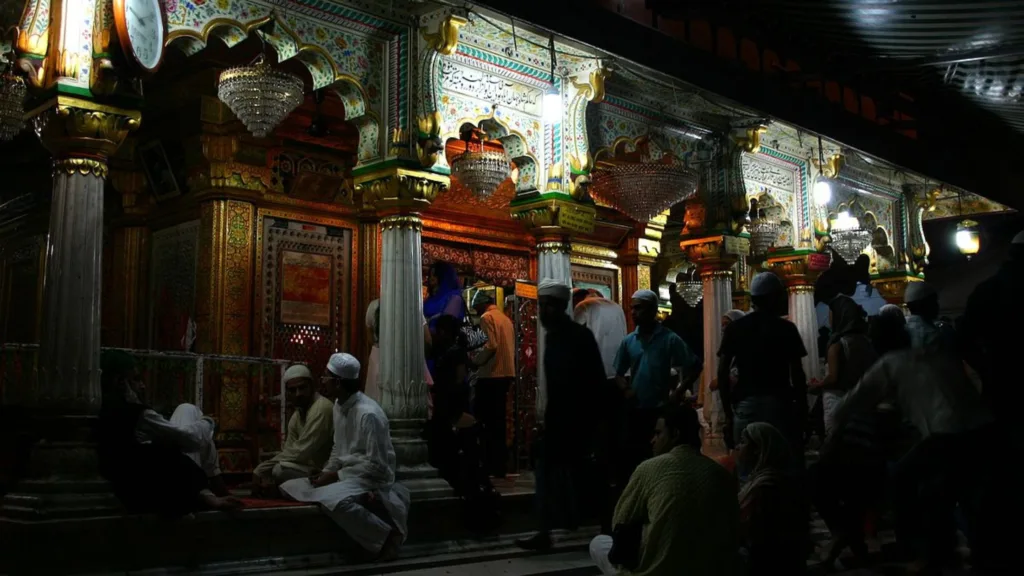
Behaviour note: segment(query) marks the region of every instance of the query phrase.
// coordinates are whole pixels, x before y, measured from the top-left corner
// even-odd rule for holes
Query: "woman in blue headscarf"
[[[427,281],[430,294],[424,302],[423,310],[432,334],[435,330],[436,322],[443,315],[451,315],[461,322],[465,316],[466,308],[461,291],[461,283],[457,273],[453,266],[445,262],[436,262],[431,266]]]

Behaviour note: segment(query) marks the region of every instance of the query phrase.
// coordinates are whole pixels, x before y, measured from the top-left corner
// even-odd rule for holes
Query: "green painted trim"
[[[84,97],[91,99],[93,98],[93,93],[87,88],[81,88],[81,87],[64,84],[58,82],[56,86],[57,93],[62,94],[71,94]]]
[[[536,203],[543,203],[541,202],[556,200],[573,203],[585,206],[595,206],[594,202],[581,202],[573,199],[568,193],[555,190],[549,190],[532,197],[523,199],[514,198],[510,203],[510,207],[517,206],[525,206]]]

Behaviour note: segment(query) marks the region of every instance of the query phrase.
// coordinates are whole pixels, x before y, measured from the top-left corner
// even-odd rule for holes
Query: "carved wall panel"
[[[507,288],[514,286],[515,280],[529,279],[529,257],[525,254],[513,254],[490,250],[480,249],[468,246],[459,246],[443,243],[424,241],[422,245],[423,249],[423,278],[426,278],[430,266],[437,261],[447,262],[455,267],[464,284],[470,284],[479,281]]]
[[[154,232],[152,237],[151,274],[149,305],[150,331],[149,348],[157,350],[182,350],[187,348],[185,340],[190,322],[195,320],[197,255],[199,232],[199,220],[194,220]]]
[[[758,198],[760,207],[781,223],[779,235],[775,245],[779,247],[790,246],[796,248],[806,247],[809,243],[809,235],[804,235],[808,221],[804,218],[805,198],[805,190],[800,165],[765,154],[744,153],[742,163],[743,177],[746,185],[748,198]]]
[[[258,276],[258,330],[261,356],[307,364],[316,375],[322,370],[331,354],[340,350],[351,350],[352,308],[355,302],[355,285],[352,279],[352,250],[353,234],[350,229],[324,223],[302,222],[261,212],[260,225]],[[279,396],[280,382],[277,374],[266,373],[259,382],[259,445],[262,450],[278,450],[281,435],[280,404],[272,398]],[[286,406],[286,419],[291,410]]]

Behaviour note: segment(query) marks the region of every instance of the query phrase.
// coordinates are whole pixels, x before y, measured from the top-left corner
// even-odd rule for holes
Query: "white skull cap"
[[[360,363],[355,357],[347,353],[335,353],[330,357],[327,368],[330,373],[339,378],[346,380],[357,380],[360,375]]]
[[[283,379],[285,383],[286,383],[292,380],[304,378],[312,379],[312,374],[307,366],[300,364],[296,364],[289,367],[285,372]]]

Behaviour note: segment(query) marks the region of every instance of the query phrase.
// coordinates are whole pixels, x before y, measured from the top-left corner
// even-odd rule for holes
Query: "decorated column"
[[[375,207],[380,215],[381,245],[379,349],[381,405],[390,420],[392,438],[398,458],[398,479],[409,487],[414,499],[450,494],[450,488],[428,463],[427,445],[422,439],[422,429],[427,417],[427,399],[429,392],[426,382],[423,326],[421,229],[420,213],[448,184],[448,178],[431,172],[394,168],[369,170],[355,176],[356,187],[362,192],[364,205]]]
[[[818,337],[818,326],[814,298],[814,281],[821,272],[828,269],[830,262],[829,255],[815,252],[798,251],[786,254],[776,254],[768,259],[767,265],[783,278],[789,294],[789,320],[796,325],[803,341],[807,355],[803,361],[803,366],[808,382],[821,381],[824,377],[824,367],[820,359],[817,343]]]
[[[703,372],[701,380],[704,402],[705,417],[711,425],[711,440],[720,439],[724,417],[719,396],[711,391],[710,386],[718,372],[718,350],[722,339],[721,318],[732,308],[733,268],[738,258],[750,249],[747,240],[736,236],[720,235],[682,241],[680,245],[687,255],[687,259],[698,267],[703,286],[704,344]]]
[[[511,208],[513,218],[521,221],[537,237],[537,283],[547,278],[559,281],[572,288],[570,255],[572,250],[570,241],[572,233],[584,233],[592,231],[596,209],[591,205],[575,201],[568,195],[558,192],[548,192],[543,195],[519,202],[513,201]],[[546,405],[546,376],[543,369],[545,342],[545,332],[538,315],[537,322],[538,369],[537,374],[538,389],[536,405],[538,421],[542,421]],[[571,310],[567,307],[566,313],[571,315]]]
[[[140,125],[140,112],[114,109],[81,99],[59,96],[33,113],[38,134],[54,157],[53,185],[44,287],[36,398],[38,402],[63,413],[93,414],[98,410],[100,401],[100,378],[99,365],[104,181],[108,173],[107,161],[130,131]]]

